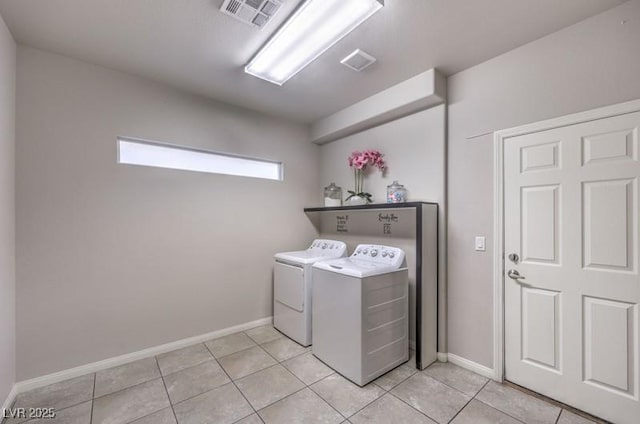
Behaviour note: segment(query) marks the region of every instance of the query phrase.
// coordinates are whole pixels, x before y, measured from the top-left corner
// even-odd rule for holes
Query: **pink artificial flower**
[[[383,171],[386,167],[385,161],[383,159],[383,154],[376,150],[369,149],[364,151],[356,151],[352,152],[348,158],[348,162],[349,166],[358,170],[362,170],[366,169],[368,165],[374,166]]]
[[[361,154],[359,151],[355,151],[349,156],[348,160],[349,166],[352,167],[354,166],[356,162],[359,158]]]

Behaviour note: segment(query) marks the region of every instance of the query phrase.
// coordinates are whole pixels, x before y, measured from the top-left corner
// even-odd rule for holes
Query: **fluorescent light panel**
[[[282,180],[282,163],[242,157],[221,153],[197,150],[185,147],[163,144],[143,140],[122,138],[118,139],[118,163],[192,171],[277,180]]]
[[[278,85],[283,84],[376,12],[383,7],[383,0],[306,0],[256,55],[244,69],[247,73]]]

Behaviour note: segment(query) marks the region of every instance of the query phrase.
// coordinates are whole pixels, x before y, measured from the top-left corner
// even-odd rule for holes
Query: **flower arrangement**
[[[362,152],[358,151],[352,152],[348,159],[349,166],[354,170],[355,184],[355,190],[348,190],[349,195],[346,200],[348,201],[354,197],[360,197],[366,200],[366,203],[372,203],[371,194],[363,191],[363,181],[365,172],[369,167],[374,168],[378,168],[382,173],[386,168],[386,164],[383,158],[383,154],[376,150],[367,150]]]

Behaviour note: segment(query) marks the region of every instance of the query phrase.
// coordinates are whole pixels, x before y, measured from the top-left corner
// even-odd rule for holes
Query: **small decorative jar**
[[[400,185],[396,179],[392,184],[387,186],[387,203],[405,203],[407,200],[407,191],[404,185]]]
[[[333,181],[330,185],[324,188],[324,207],[337,207],[342,206],[342,188],[337,186]]]

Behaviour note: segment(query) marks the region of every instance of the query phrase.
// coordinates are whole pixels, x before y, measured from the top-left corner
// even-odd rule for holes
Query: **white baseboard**
[[[440,362],[448,362],[448,353],[442,352],[437,352],[437,360]]]
[[[66,380],[132,362],[138,360],[143,359],[213,339],[221,337],[237,332],[272,323],[272,317],[268,317],[262,319],[230,327],[204,334],[180,340],[115,357],[69,369],[23,381],[16,383],[12,391],[14,396],[20,393]]]
[[[488,378],[494,379],[494,370],[485,366],[464,358],[463,358],[451,353],[448,353],[448,362],[466,369]]]
[[[0,411],[3,411],[11,407],[18,393],[17,385],[15,383],[12,388],[4,402],[2,406],[2,410]]]

